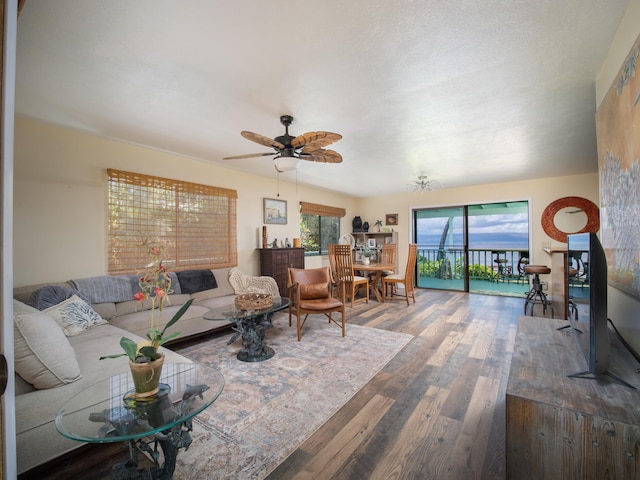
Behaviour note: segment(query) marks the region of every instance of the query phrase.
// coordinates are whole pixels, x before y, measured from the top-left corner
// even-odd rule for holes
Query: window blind
[[[324,216],[339,217],[344,217],[346,214],[346,209],[322,205],[313,203],[305,202],[300,202],[300,214],[307,214]]]
[[[139,273],[149,261],[141,244],[147,239],[162,245],[166,254],[165,265],[170,268],[179,270],[205,268],[223,268],[237,265],[237,253],[236,214],[237,192],[233,190],[123,171],[108,169],[108,274],[115,275]]]

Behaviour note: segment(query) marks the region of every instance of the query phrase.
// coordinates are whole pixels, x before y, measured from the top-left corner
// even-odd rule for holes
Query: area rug
[[[231,334],[175,350],[196,362],[217,368],[225,378],[225,388],[216,402],[194,420],[193,442],[188,450],[179,452],[174,479],[261,479],[265,477],[335,413],[409,342],[411,335],[391,332],[347,324],[347,336],[342,338],[340,329],[319,317],[309,319],[304,327],[302,341],[298,343],[295,326],[289,328],[287,316],[281,313],[274,318],[274,328],[267,331],[267,344],[275,350],[275,356],[267,361],[256,363],[239,362],[235,356],[242,347],[240,339],[227,346]]]

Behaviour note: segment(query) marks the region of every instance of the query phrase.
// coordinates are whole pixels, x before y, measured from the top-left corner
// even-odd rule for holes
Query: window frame
[[[310,214],[300,214],[301,226],[301,238],[304,239],[306,235],[302,231],[302,223],[305,216],[313,216],[318,218],[318,230],[317,234],[318,240],[318,250],[309,251],[305,245],[304,241],[303,239],[302,245],[305,249],[305,256],[320,256],[328,254],[328,248],[322,249],[323,240],[322,231],[323,230],[322,225],[323,219],[334,219],[337,224],[337,236],[334,243],[338,243],[341,233],[340,217],[326,215],[322,215]],[[327,243],[327,246],[329,243],[330,239]]]

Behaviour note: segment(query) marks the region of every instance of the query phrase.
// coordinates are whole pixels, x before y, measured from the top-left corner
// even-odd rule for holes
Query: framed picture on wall
[[[263,206],[264,210],[264,224],[278,224],[282,225],[287,224],[287,202],[284,200],[264,198]]]
[[[385,224],[388,225],[396,226],[398,223],[398,214],[386,214],[385,220]]]
[[[371,238],[367,240],[369,241],[368,242],[367,247],[370,248],[376,248],[376,240],[375,238]]]

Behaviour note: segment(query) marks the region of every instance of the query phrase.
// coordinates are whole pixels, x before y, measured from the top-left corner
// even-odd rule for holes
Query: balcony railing
[[[469,249],[469,280],[476,280],[522,282],[528,282],[524,271],[524,267],[528,262],[529,251],[525,249],[497,249]],[[428,246],[419,246],[417,265],[419,277],[428,277],[442,279],[463,279],[464,252],[463,248],[443,248]]]

